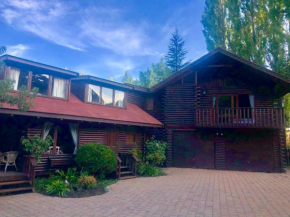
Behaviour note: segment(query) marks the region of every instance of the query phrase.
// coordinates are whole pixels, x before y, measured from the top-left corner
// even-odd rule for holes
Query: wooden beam
[[[53,154],[56,154],[57,138],[58,134],[57,128],[55,126],[54,130],[54,134],[53,149]]]
[[[205,68],[219,68],[223,67],[227,68],[231,68],[234,66],[232,65],[209,65],[204,67]]]

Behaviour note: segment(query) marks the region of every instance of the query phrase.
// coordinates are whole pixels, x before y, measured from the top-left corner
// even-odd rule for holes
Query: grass
[[[118,181],[115,179],[100,179],[97,181],[97,185],[99,186],[106,187],[110,185],[114,184]]]

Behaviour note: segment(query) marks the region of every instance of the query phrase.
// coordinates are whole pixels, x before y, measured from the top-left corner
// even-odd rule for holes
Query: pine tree
[[[188,64],[188,62],[184,62],[185,59],[187,54],[187,51],[184,46],[185,46],[185,42],[181,36],[179,35],[178,30],[176,27],[175,30],[171,37],[168,49],[168,52],[166,56],[165,57],[167,65],[174,74],[176,72]]]

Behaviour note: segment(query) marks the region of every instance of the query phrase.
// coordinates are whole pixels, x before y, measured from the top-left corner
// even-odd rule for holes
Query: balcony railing
[[[248,128],[246,127],[253,128],[281,128],[285,127],[284,112],[284,108],[233,108],[211,109],[204,108],[200,109],[196,109],[196,126],[201,127],[225,127],[232,128],[237,127]]]

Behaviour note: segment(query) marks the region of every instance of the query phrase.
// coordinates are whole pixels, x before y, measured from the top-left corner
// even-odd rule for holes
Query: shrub
[[[59,179],[64,181],[67,180],[70,185],[76,185],[78,181],[78,175],[77,168],[68,168],[68,170],[66,172],[57,170],[56,173],[56,174],[59,178]]]
[[[66,195],[66,194],[70,192],[70,191],[66,183],[62,180],[56,180],[46,186],[46,191],[48,194],[62,196],[62,197]]]
[[[164,172],[159,168],[149,164],[147,164],[143,162],[142,162],[138,164],[137,171],[139,175],[144,176],[144,175],[147,176],[155,176],[164,175]]]
[[[23,138],[22,141],[21,141],[25,148],[24,147],[25,151],[31,152],[30,153],[30,154],[35,156],[37,160],[38,163],[40,163],[40,159],[42,154],[52,145],[53,141],[52,137],[48,135],[44,141],[40,136],[36,136],[32,138]]]
[[[109,148],[101,144],[95,143],[88,143],[79,147],[75,160],[78,166],[92,175],[97,174],[100,178],[104,178],[106,174],[109,174],[116,170],[117,162],[115,153]]]
[[[44,190],[46,190],[46,186],[50,184],[54,181],[58,180],[60,179],[56,176],[53,175],[47,178],[37,178],[35,182],[35,190],[38,192]]]
[[[78,182],[79,186],[85,189],[91,189],[96,187],[97,181],[95,177],[93,176],[80,176],[78,180]]]
[[[158,165],[162,165],[163,163],[166,159],[166,151],[167,143],[162,141],[155,140],[153,135],[153,137],[146,141],[145,148],[146,146],[146,151],[145,162],[156,166]]]
[[[138,160],[141,161],[142,161],[142,151],[137,149],[138,148],[133,148],[133,149],[129,151],[129,153],[135,156],[135,158],[136,156]]]

